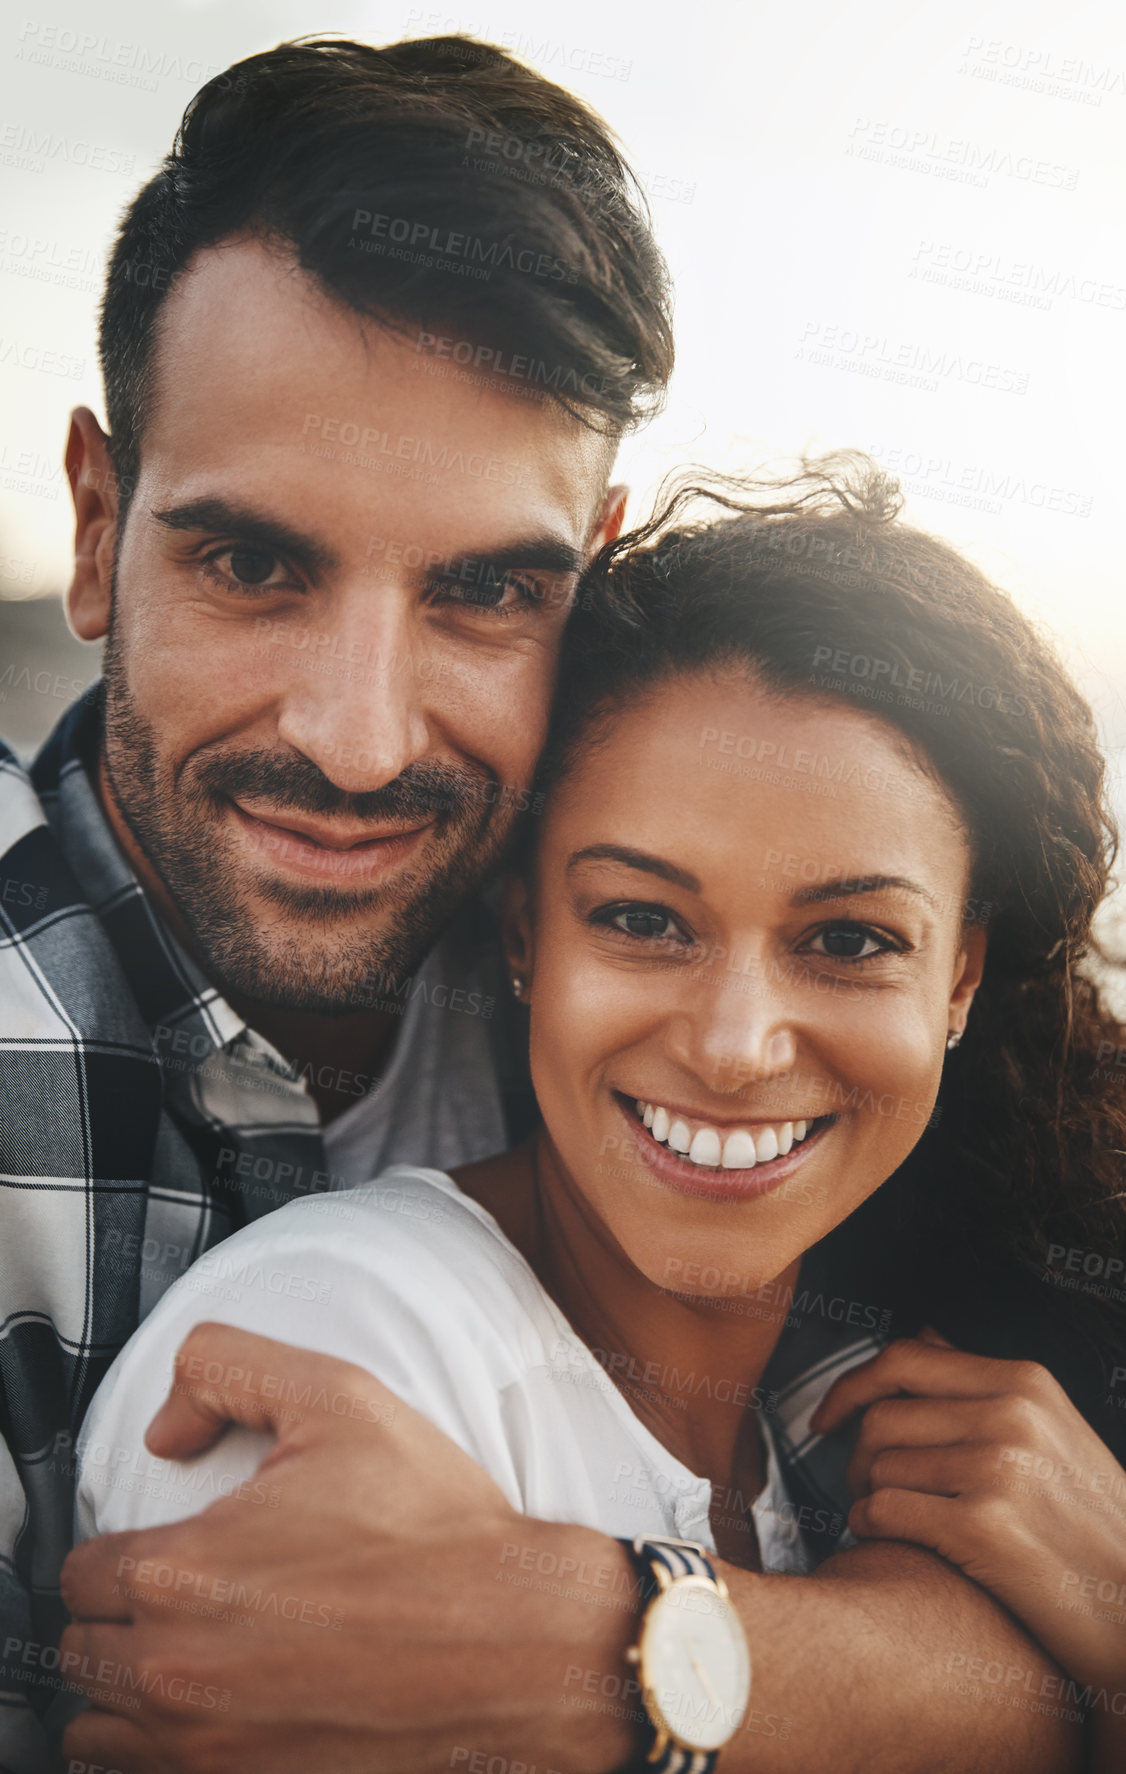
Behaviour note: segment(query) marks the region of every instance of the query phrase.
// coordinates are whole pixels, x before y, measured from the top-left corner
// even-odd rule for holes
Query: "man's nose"
[[[721,967],[717,981],[714,968],[708,970],[712,977],[684,981],[684,996],[668,1025],[666,1044],[670,1057],[697,1076],[711,1091],[730,1094],[752,1083],[767,1081],[793,1070],[797,1060],[797,1038],[790,1005],[764,978],[733,973],[729,977]]]
[[[344,601],[331,622],[314,631],[309,649],[293,655],[278,717],[279,738],[308,757],[335,786],[347,793],[371,792],[394,780],[411,764],[428,754],[431,737],[427,695],[432,676],[423,669],[408,594],[396,587],[365,582],[361,595]]]

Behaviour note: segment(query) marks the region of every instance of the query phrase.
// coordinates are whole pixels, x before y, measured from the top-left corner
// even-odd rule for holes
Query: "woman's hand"
[[[1126,1711],[1126,1474],[1047,1370],[1032,1362],[991,1359],[959,1351],[928,1327],[918,1338],[895,1341],[871,1361],[848,1372],[830,1389],[811,1420],[815,1431],[826,1434],[862,1408],[864,1417],[848,1477],[855,1498],[848,1525],[858,1537],[910,1540],[940,1553],[1003,1601],[1077,1683],[1107,1690],[1104,1708],[1118,1695],[1118,1709]]]

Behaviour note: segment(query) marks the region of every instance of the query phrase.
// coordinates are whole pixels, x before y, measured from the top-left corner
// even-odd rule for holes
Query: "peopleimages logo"
[[[925,671],[903,666],[898,662],[819,645],[813,655],[813,667],[835,675],[876,682],[883,680],[889,687],[950,702],[969,701],[979,707],[1019,717],[1028,713],[1028,705],[1024,698],[995,687],[953,677],[945,680],[938,671]]]
[[[430,252],[444,259],[464,260],[471,271],[477,268],[484,274],[503,268],[556,281],[577,283],[578,273],[557,257],[517,246],[507,239],[492,241],[436,226],[425,220],[415,220],[357,208],[352,217],[352,236],[366,235],[369,239],[358,243],[373,251],[372,242],[386,241],[415,253]]]

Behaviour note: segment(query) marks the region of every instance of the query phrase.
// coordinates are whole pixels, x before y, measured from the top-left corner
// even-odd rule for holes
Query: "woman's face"
[[[971,865],[967,836],[948,793],[910,759],[895,729],[842,705],[762,692],[742,670],[677,678],[627,706],[583,753],[548,802],[529,896],[517,886],[511,908],[510,955],[531,1003],[531,1068],[546,1127],[572,1186],[636,1267],[662,1288],[703,1296],[743,1294],[773,1278],[852,1211],[894,1171],[920,1137],[934,1107],[949,1032],[962,1029],[984,961],[984,931],[962,923]]]

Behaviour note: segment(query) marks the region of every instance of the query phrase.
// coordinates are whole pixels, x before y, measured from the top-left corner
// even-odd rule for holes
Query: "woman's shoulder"
[[[522,1362],[543,1360],[543,1340],[552,1333],[555,1306],[493,1217],[459,1189],[447,1173],[396,1163],[367,1183],[321,1196],[304,1196],[250,1224],[201,1258],[176,1287],[215,1288],[219,1300],[260,1300],[262,1317],[289,1322],[289,1341],[301,1341],[300,1323],[318,1316],[348,1317],[356,1332],[390,1321],[402,1339],[413,1322],[428,1340],[442,1343],[443,1361],[450,1361],[449,1336],[470,1337],[477,1362],[488,1353],[513,1375]],[[505,1373],[490,1373],[497,1384],[504,1384]]]
[[[437,1370],[455,1373],[469,1364],[495,1388],[510,1384],[529,1365],[542,1361],[545,1344],[555,1331],[555,1310],[529,1268],[492,1218],[441,1172],[399,1163],[364,1185],[333,1193],[303,1197],[252,1222],[203,1255],[158,1304],[137,1335],[168,1341],[204,1319],[220,1320],[283,1341],[342,1355],[387,1377],[389,1363],[407,1377]]]
[[[293,1202],[252,1222],[207,1253],[171,1287],[120,1353],[90,1406],[81,1436],[80,1526],[84,1533],[177,1519],[211,1500],[201,1487],[252,1474],[266,1448],[262,1436],[239,1430],[186,1470],[144,1454],[143,1433],[172,1384],[176,1354],[195,1325],[214,1321],[349,1362],[367,1370],[447,1433],[518,1501],[519,1489],[505,1423],[505,1400],[548,1358],[549,1340],[556,1336],[556,1310],[494,1221],[442,1173],[398,1164],[362,1187]],[[119,1471],[122,1448],[130,1455],[128,1481]]]

